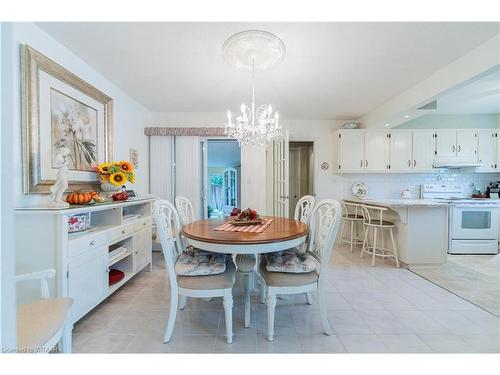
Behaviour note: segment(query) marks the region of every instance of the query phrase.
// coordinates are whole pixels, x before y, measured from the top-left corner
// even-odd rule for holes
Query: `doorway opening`
[[[230,139],[208,139],[206,142],[206,162],[204,168],[204,189],[203,187],[204,215],[205,218],[211,218],[229,216],[233,208],[238,207],[241,203],[241,152],[237,141]]]
[[[314,158],[313,154],[314,150],[314,142],[292,141],[289,144],[289,194],[290,198],[289,211],[289,217],[293,218],[296,205],[299,199],[305,195],[314,195]]]

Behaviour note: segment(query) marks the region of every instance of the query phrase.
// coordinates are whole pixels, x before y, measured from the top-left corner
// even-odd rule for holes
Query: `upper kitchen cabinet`
[[[412,150],[412,144],[413,136],[411,131],[392,131],[390,134],[390,171],[408,171],[412,170],[414,163],[414,158]]]
[[[498,133],[496,129],[492,129],[490,130],[481,130],[477,131],[477,152],[478,150],[477,160],[480,165],[477,170],[486,172],[491,171],[497,171],[498,162],[497,158],[498,140]]]
[[[381,171],[390,170],[390,133],[386,132],[366,130],[365,133],[365,158],[364,165],[366,171]]]
[[[365,160],[365,143],[364,130],[359,130],[341,130],[336,134],[337,144],[337,158],[338,162],[336,168],[338,172],[359,172],[364,170]]]
[[[457,131],[457,157],[469,159],[476,161],[477,157],[477,131],[472,129],[473,130],[461,130]]]
[[[412,170],[415,171],[428,171],[433,169],[434,160],[435,154],[435,141],[434,132],[431,130],[427,131],[413,131],[412,155],[413,153]]]
[[[457,131],[439,130],[435,132],[436,150],[435,154],[436,158],[451,158],[457,155]]]

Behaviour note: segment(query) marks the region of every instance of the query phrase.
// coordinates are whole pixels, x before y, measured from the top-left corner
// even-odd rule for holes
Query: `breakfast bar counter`
[[[389,220],[395,222],[399,260],[406,265],[414,267],[423,266],[438,266],[445,263],[448,246],[448,203],[422,199],[385,199],[367,198],[363,199],[351,198],[343,200],[346,202],[381,207],[385,207],[389,209],[384,215],[384,220]]]

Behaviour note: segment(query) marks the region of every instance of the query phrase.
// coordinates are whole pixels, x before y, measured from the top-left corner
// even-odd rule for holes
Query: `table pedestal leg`
[[[238,254],[236,257],[236,265],[239,273],[243,274],[244,280],[244,288],[245,310],[245,326],[246,328],[250,327],[250,276],[254,269],[256,263],[256,259],[255,255],[251,254]]]

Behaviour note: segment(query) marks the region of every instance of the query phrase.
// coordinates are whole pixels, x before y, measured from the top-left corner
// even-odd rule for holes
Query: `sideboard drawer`
[[[69,257],[76,256],[86,251],[91,249],[96,248],[107,243],[108,241],[108,231],[103,231],[98,233],[88,235],[81,238],[75,239],[70,239],[68,242],[68,253]]]
[[[109,238],[110,242],[132,235],[134,230],[134,225],[135,224],[132,223],[124,225],[110,230],[109,234]]]
[[[147,217],[142,219],[137,220],[134,224],[134,231],[140,231],[140,230],[148,228],[151,224],[152,220],[151,217]]]

